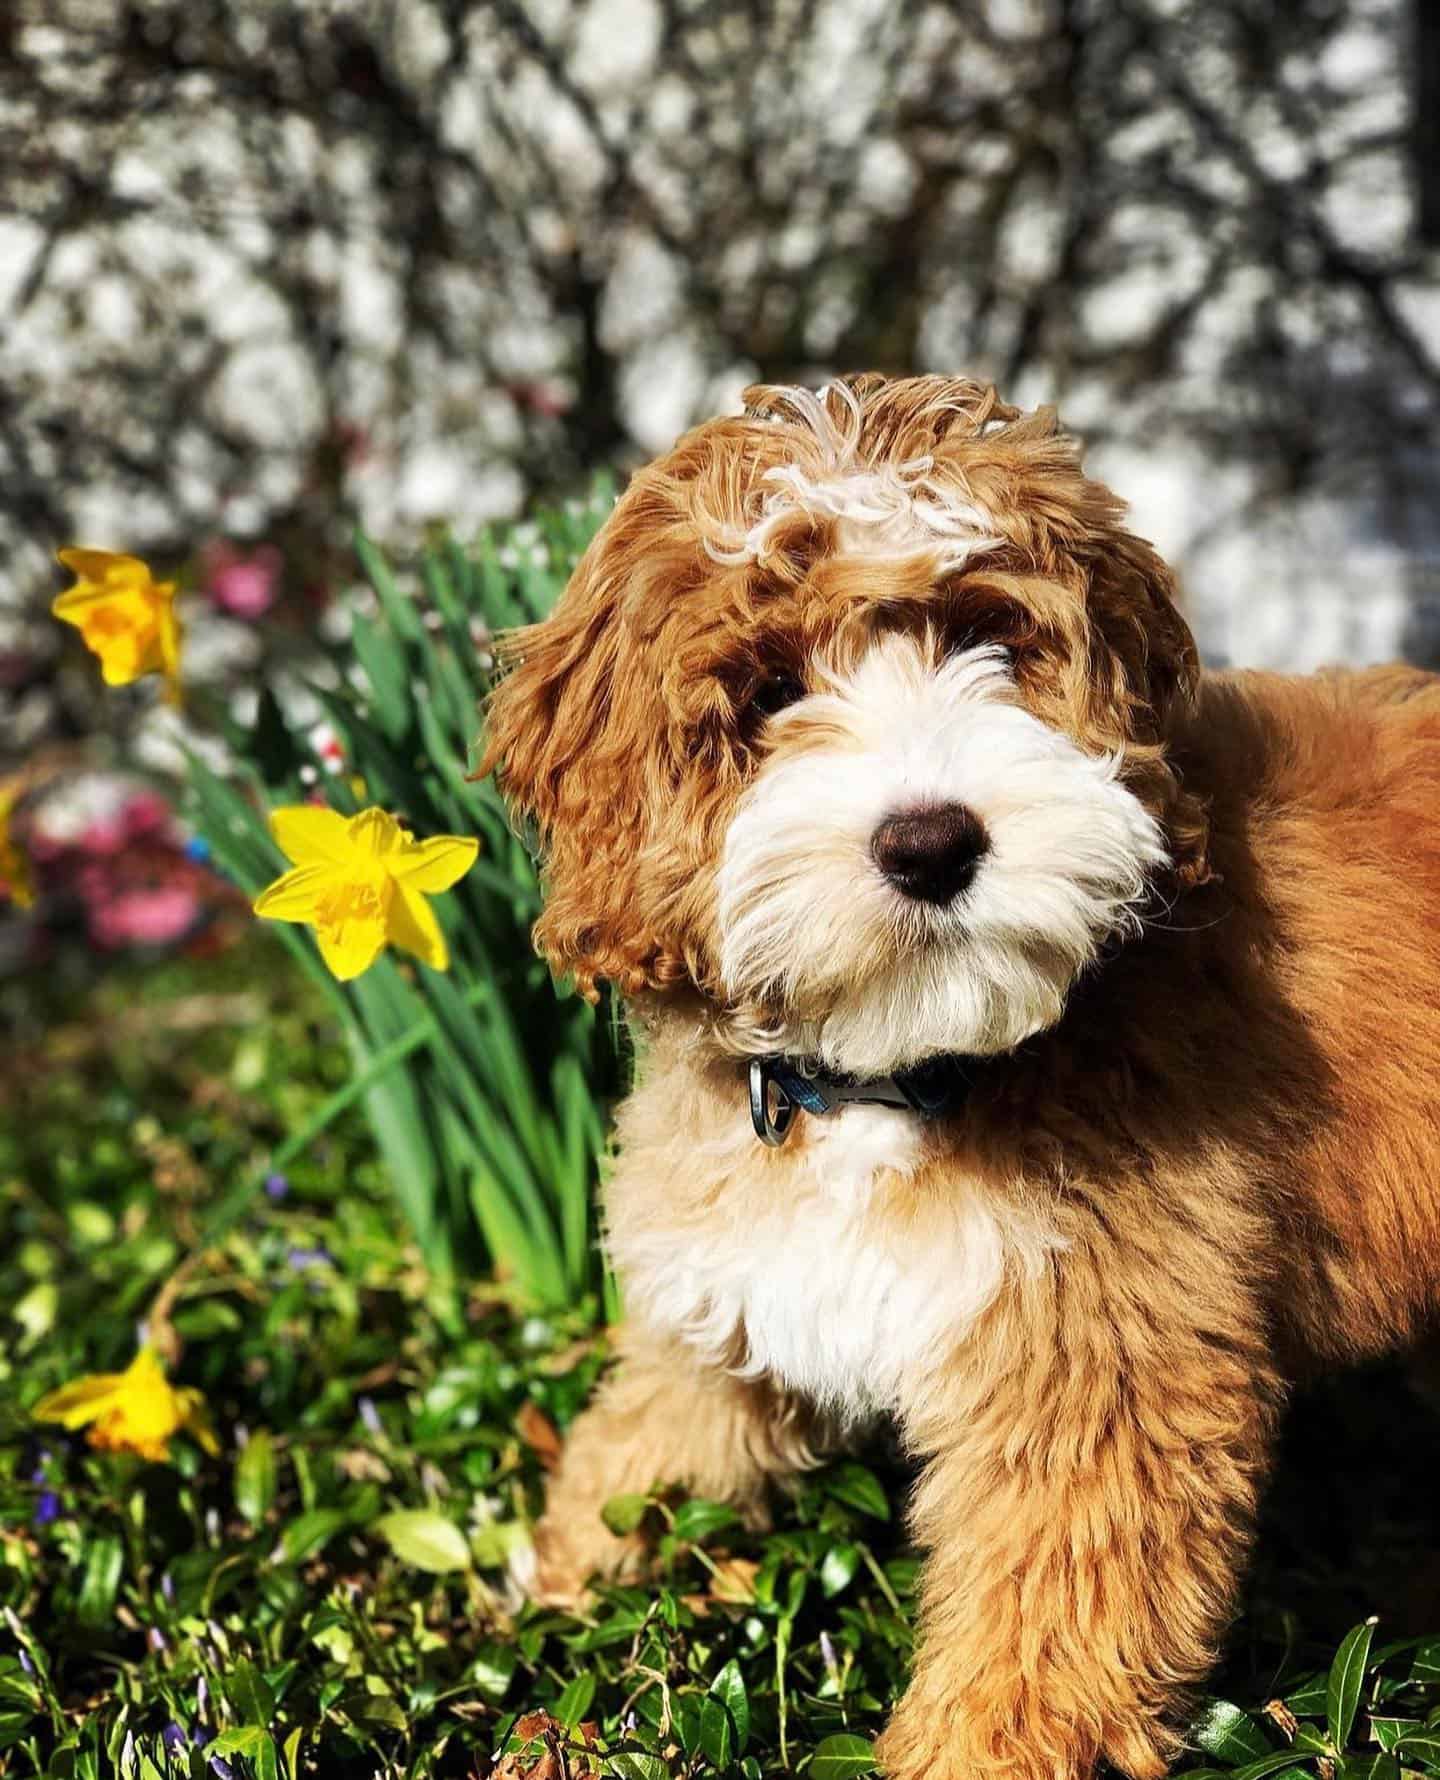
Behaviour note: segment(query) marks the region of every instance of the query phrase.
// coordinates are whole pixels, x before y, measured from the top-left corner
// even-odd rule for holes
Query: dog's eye
[[[806,687],[795,675],[782,672],[773,674],[760,683],[751,697],[750,709],[764,716],[772,716],[806,696]]]

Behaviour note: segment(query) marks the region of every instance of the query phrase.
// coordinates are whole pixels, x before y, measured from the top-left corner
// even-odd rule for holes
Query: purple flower
[[[173,1578],[167,1569],[161,1579],[161,1591],[166,1604],[173,1606],[175,1598],[175,1587]]]
[[[226,1759],[218,1755],[212,1755],[207,1758],[210,1769],[221,1780],[233,1780],[233,1769]],[[194,1732],[194,1743],[203,1750],[219,1734],[197,1723]]]
[[[183,1753],[189,1747],[189,1740],[183,1728],[179,1723],[171,1721],[162,1732],[162,1741],[167,1751],[173,1754]]]
[[[33,1677],[35,1673],[35,1666],[28,1653],[22,1645],[18,1652],[21,1668],[26,1675]]]
[[[302,1246],[292,1246],[287,1252],[287,1262],[291,1269],[298,1272],[317,1267],[334,1266],[334,1261],[328,1250],[320,1245],[306,1247]]]
[[[158,1653],[167,1649],[168,1645],[162,1630],[152,1625],[147,1632],[147,1641],[151,1650]]]
[[[45,1527],[58,1519],[61,1511],[59,1495],[53,1490],[45,1489],[38,1499],[34,1517],[34,1525],[38,1528]]]
[[[280,1201],[285,1198],[289,1190],[288,1178],[282,1173],[272,1172],[266,1176],[264,1183],[264,1189],[268,1197],[273,1201]]]
[[[366,1429],[373,1437],[378,1438],[383,1435],[383,1425],[373,1400],[367,1395],[362,1395],[358,1401],[358,1408],[361,1419]]]
[[[207,1713],[209,1700],[207,1679],[202,1673],[197,1682],[197,1711],[202,1719]],[[201,1738],[203,1742],[209,1738]]]

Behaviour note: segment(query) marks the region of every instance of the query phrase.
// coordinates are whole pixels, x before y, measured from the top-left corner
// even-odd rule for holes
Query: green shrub
[[[540,897],[532,858],[510,828],[494,786],[470,780],[490,672],[489,633],[543,617],[609,505],[601,488],[585,508],[543,513],[521,532],[489,533],[470,551],[448,539],[425,550],[414,589],[401,586],[377,551],[361,537],[356,548],[379,605],[372,615],[353,605],[349,649],[336,658],[336,686],[312,685],[344,750],[344,767],[332,771],[270,689],[263,690],[253,725],[224,724],[237,767],[229,783],[191,756],[195,818],[220,867],[252,896],[286,867],[266,827],[265,810],[321,795],[342,815],[377,804],[421,837],[444,833],[480,836],[480,859],[458,886],[434,903],[451,951],[450,971],[436,972],[388,953],[353,983],[339,984],[326,972],[309,929],[278,926],[275,934],[329,997],[354,1052],[355,1083],[337,1102],[361,1092],[402,1210],[431,1269],[445,1279],[492,1267],[525,1301],[548,1308],[573,1303],[601,1284],[593,1217],[594,1181],[605,1135],[605,1101],[619,1086],[621,1066],[615,1022],[551,980],[529,943]]]

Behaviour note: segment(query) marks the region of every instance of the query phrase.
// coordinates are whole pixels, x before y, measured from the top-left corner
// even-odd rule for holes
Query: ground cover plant
[[[44,1049],[0,1077],[0,1285],[7,1371],[0,1445],[0,1773],[72,1775],[422,1775],[612,1773],[624,1779],[798,1771],[837,1780],[869,1771],[869,1739],[902,1683],[909,1645],[911,1560],[899,1528],[907,1473],[882,1447],[810,1478],[767,1535],[744,1533],[722,1507],[674,1498],[613,1504],[618,1519],[651,1516],[662,1560],[654,1587],[606,1590],[579,1616],[525,1606],[508,1578],[559,1436],[605,1361],[594,1316],[527,1311],[483,1278],[461,1299],[439,1292],[392,1201],[381,1156],[357,1102],[268,1183],[264,1159],[348,1080],[352,1063],[326,1002],[258,936],[222,964],[149,969],[49,1018]],[[1319,1396],[1297,1416],[1245,1617],[1194,1731],[1189,1765],[1258,1777],[1296,1767],[1324,1779],[1440,1769],[1440,1637],[1425,1638],[1424,1552],[1435,1547],[1436,1427],[1402,1381],[1387,1375]],[[181,1436],[165,1466],[100,1451],[27,1415],[40,1394],[83,1371],[127,1363],[136,1322],[186,1255],[196,1255],[169,1313],[184,1348],[177,1375],[205,1394],[221,1448],[213,1459]],[[204,1211],[220,1184],[243,1175],[260,1183],[227,1236],[196,1251]]]

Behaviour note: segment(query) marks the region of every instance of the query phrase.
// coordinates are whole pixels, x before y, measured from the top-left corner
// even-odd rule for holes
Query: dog
[[[630,481],[550,617],[506,640],[483,761],[541,849],[547,893],[536,944],[586,994],[608,982],[627,1002],[638,1060],[605,1193],[606,1243],[625,1296],[618,1365],[572,1430],[537,1533],[538,1591],[574,1600],[594,1575],[637,1574],[645,1553],[601,1522],[606,1499],[666,1482],[761,1513],[771,1488],[884,1415],[920,1463],[910,1522],[924,1554],[914,1675],[877,1748],[896,1780],[1000,1773],[1063,1780],[1106,1760],[1138,1780],[1164,1772],[1188,1692],[1211,1664],[1233,1606],[1286,1386],[1308,1369],[1378,1354],[1421,1334],[1440,1293],[1440,682],[1410,669],[1306,677],[1202,672],[1171,574],[1047,409],[1024,414],[972,380],[861,375],[824,389],[752,388],[743,415],[702,424]]]

